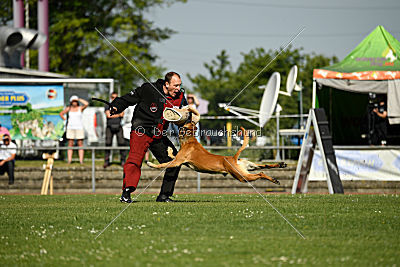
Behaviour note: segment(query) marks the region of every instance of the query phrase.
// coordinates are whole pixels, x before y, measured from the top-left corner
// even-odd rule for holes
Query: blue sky
[[[400,1],[391,0],[373,1],[350,0],[326,1],[307,0],[303,1],[293,0],[272,1],[252,0],[188,0],[188,3],[176,3],[168,7],[154,9],[149,12],[149,17],[160,27],[168,27],[178,32],[168,40],[153,46],[153,51],[160,56],[159,62],[169,70],[175,70],[183,75],[183,82],[189,90],[191,86],[185,74],[206,73],[203,62],[210,62],[222,49],[226,50],[235,69],[242,60],[241,52],[247,52],[254,48],[259,47],[276,50],[283,46],[297,33],[305,26],[305,30],[291,44],[296,48],[303,48],[306,53],[314,52],[328,56],[336,56],[341,60],[350,52],[378,25],[383,25],[395,38],[400,39]]]

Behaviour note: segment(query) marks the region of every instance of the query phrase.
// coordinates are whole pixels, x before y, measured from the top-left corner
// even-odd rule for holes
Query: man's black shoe
[[[132,203],[132,198],[131,200],[130,194],[128,195],[124,192],[123,192],[120,198],[120,202],[125,203]]]
[[[173,200],[167,196],[163,195],[159,195],[156,200],[156,202],[174,202],[174,200]]]
[[[120,198],[120,202],[125,203],[132,203],[131,194],[131,193],[135,191],[135,188],[133,187],[128,187],[124,189]]]

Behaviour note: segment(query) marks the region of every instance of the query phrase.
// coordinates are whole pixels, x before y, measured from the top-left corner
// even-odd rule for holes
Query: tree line
[[[84,1],[73,0],[69,1],[49,1],[49,26],[50,42],[49,46],[50,62],[50,71],[69,75],[73,77],[110,77],[115,78],[123,94],[138,86],[143,82],[142,77],[111,48],[94,29],[98,28],[124,54],[130,59],[132,64],[136,67],[151,80],[162,76],[166,68],[156,63],[157,55],[156,51],[152,50],[152,45],[170,38],[176,31],[167,27],[163,28],[157,27],[154,22],[149,19],[146,12],[157,7],[167,8],[175,2],[187,2],[183,0],[90,0]],[[187,88],[210,102],[209,109],[209,115],[223,115],[229,113],[218,107],[218,103],[231,101],[256,75],[262,69],[271,61],[270,65],[233,101],[232,105],[258,110],[263,92],[258,87],[266,84],[272,73],[276,71],[280,72],[282,79],[280,88],[284,88],[290,68],[296,64],[299,68],[298,81],[302,81],[303,87],[304,111],[306,114],[311,105],[312,79],[313,69],[329,65],[337,61],[337,57],[327,57],[323,55],[305,53],[301,48],[294,48],[290,46],[273,61],[279,50],[267,50],[261,47],[242,53],[242,60],[237,68],[233,69],[227,53],[224,49],[210,62],[203,63],[207,74],[188,74],[194,88]],[[282,114],[293,114],[298,113],[298,92],[293,91],[292,97],[279,96],[279,103],[283,108]],[[12,0],[7,0],[0,3],[0,18],[3,25],[12,25]],[[29,0],[30,28],[37,28],[37,0]],[[205,128],[222,127],[225,122],[217,121],[202,121]],[[31,60],[31,69],[37,66],[37,51],[32,50],[30,54]],[[294,127],[295,122],[283,122],[282,127]],[[266,131],[274,131],[274,123],[268,123]],[[255,127],[243,121],[234,122],[249,127]]]

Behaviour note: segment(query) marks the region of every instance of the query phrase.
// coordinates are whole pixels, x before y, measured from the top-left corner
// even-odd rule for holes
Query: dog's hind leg
[[[257,180],[262,179],[266,179],[274,183],[279,185],[281,183],[276,179],[266,175],[262,172],[259,173],[255,174],[252,174],[250,173],[244,177],[248,182],[256,181]]]
[[[225,168],[233,177],[237,179],[241,182],[251,182],[260,179],[266,179],[276,184],[280,184],[280,182],[276,179],[268,176],[261,172],[256,174],[250,173],[246,170],[246,167],[240,164],[236,164],[234,160],[230,160],[229,158],[225,158],[223,163]]]
[[[275,178],[271,177],[267,175],[262,172],[258,173],[258,175],[260,175],[262,179],[266,179],[276,184],[280,185],[280,182]]]

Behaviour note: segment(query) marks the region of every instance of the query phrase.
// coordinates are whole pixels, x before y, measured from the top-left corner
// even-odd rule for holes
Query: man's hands
[[[112,104],[105,100],[98,98],[92,98],[92,100],[98,101],[103,103],[107,105],[108,105],[108,110],[110,111],[110,115],[113,115],[118,114],[117,108],[112,105]]]
[[[373,111],[373,112],[377,114],[377,116],[378,116],[384,119],[387,117],[387,111],[382,112],[384,113],[379,112],[379,109],[378,108],[374,108]]]
[[[113,106],[110,105],[109,108],[110,114],[111,116],[114,115],[118,114],[117,108]]]
[[[110,107],[105,111],[107,119],[114,118],[123,118],[124,116],[124,112],[119,113],[116,107]]]

